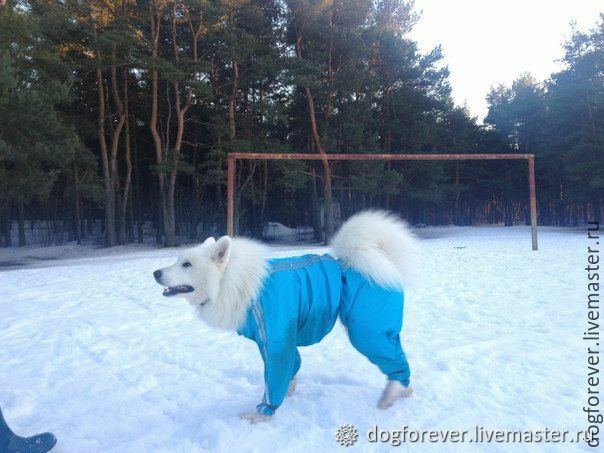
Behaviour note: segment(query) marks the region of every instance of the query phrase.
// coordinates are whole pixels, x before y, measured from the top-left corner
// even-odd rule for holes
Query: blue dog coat
[[[301,360],[297,347],[315,344],[322,340],[333,328],[339,314],[348,331],[350,342],[391,380],[397,380],[408,386],[410,373],[408,364],[400,343],[399,334],[402,326],[403,294],[400,290],[387,289],[375,284],[353,269],[343,270],[337,260],[326,254],[269,260],[270,273],[263,283],[263,287],[259,296],[249,308],[244,323],[237,332],[257,343],[264,363],[265,390],[262,403],[257,406],[258,413],[272,415],[284,400],[290,383],[300,368]]]

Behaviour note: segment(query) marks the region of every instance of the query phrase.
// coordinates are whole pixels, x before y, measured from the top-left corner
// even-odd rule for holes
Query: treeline
[[[485,122],[493,126],[509,144],[512,152],[528,152],[536,154],[539,206],[539,222],[550,225],[575,226],[590,220],[600,221],[604,191],[604,15],[601,16],[598,26],[588,33],[574,31],[571,38],[564,46],[565,53],[563,61],[565,68],[544,82],[538,82],[529,74],[521,75],[510,87],[500,86],[491,90],[488,96],[489,112]],[[518,181],[520,188],[523,181]]]
[[[575,33],[566,48],[565,70],[543,84],[523,75],[512,87],[498,87],[489,94],[490,111],[484,127],[452,101],[447,71],[439,47],[423,55],[408,34],[419,18],[411,2],[402,0],[92,0],[9,0],[0,10],[0,232],[4,246],[10,246],[14,224],[20,246],[27,242],[27,231],[44,230],[46,243],[103,241],[107,245],[149,240],[169,246],[225,232],[226,156],[230,151],[334,153],[531,152],[536,154],[540,224],[568,225],[599,217],[604,175],[602,144],[604,140],[604,74],[603,19],[592,33]],[[311,225],[318,239],[331,235],[339,219],[365,207],[384,207],[398,212],[415,224],[461,224],[526,222],[528,205],[526,167],[518,162],[318,162],[246,161],[238,166],[235,228],[237,232],[259,236],[267,220],[291,226]]]

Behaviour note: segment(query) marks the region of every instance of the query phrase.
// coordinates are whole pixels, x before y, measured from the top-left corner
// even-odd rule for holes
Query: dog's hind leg
[[[296,347],[296,352],[293,372],[291,382],[290,382],[286,396],[291,396],[289,395],[293,394],[296,389],[297,385],[297,381],[296,376],[300,368],[301,364],[301,357],[297,348]]]
[[[388,408],[393,405],[397,398],[409,397],[412,394],[413,390],[410,385],[405,386],[401,382],[394,380],[389,380],[378,403],[378,408],[383,410]]]
[[[378,405],[379,408],[387,408],[400,396],[409,396],[411,392],[410,381],[410,368],[401,344],[399,333],[402,327],[403,307],[403,293],[399,291],[386,289],[370,283],[360,282],[356,289],[352,286],[355,282],[349,278],[347,283],[353,291],[347,291],[342,319],[347,328],[350,341],[354,347],[385,374],[389,382]]]
[[[294,392],[296,389],[297,385],[297,381],[295,378],[291,380],[286,396],[291,396]]]

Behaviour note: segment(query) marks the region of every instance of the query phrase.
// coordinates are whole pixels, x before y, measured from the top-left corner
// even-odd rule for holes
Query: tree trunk
[[[2,230],[2,235],[4,236],[3,247],[12,247],[11,228],[11,212],[10,207],[8,204],[0,213],[0,222]]]
[[[173,168],[169,171],[160,168],[158,172],[160,197],[161,201],[164,238],[164,245],[168,247],[176,246],[175,189],[185,124],[185,115],[193,100],[193,92],[189,89],[185,103],[181,105],[179,83],[172,81],[175,97],[174,107],[177,115],[177,131],[175,136],[172,156],[166,155],[169,146],[168,133],[170,129],[170,122],[168,121],[165,127],[166,145],[163,146],[157,125],[158,115],[158,72],[155,66],[155,62],[158,56],[160,28],[161,17],[155,6],[155,2],[150,2],[151,13],[150,17],[151,31],[151,54],[153,61],[153,66],[150,72],[152,85],[151,90],[152,106],[150,126],[156,150],[156,160],[159,165],[164,164],[169,156]],[[177,2],[173,2],[172,6],[171,25],[171,38],[175,61],[178,62],[180,49],[177,40],[178,36],[176,23],[177,13]],[[192,21],[189,17],[193,39],[192,45],[194,62],[198,59],[197,46],[202,28],[200,23],[196,32],[192,25]],[[185,10],[185,15],[189,14]]]
[[[562,226],[563,227],[567,226],[565,210],[566,205],[563,200],[557,200],[556,205],[556,214],[558,221],[558,226]]]
[[[459,161],[455,161],[455,175],[454,182],[456,193],[455,197],[453,221],[455,225],[460,225],[462,224],[461,220],[460,199],[461,192],[459,184]]]
[[[322,162],[324,177],[324,196],[325,218],[325,236],[324,240],[327,245],[334,233],[334,212],[332,188],[332,171],[328,160],[325,159],[320,162]]]
[[[317,184],[316,179],[316,172],[313,166],[312,174],[311,187],[311,192],[312,214],[313,227],[315,234],[315,239],[320,241],[324,239],[323,236],[321,227],[320,210],[318,198]]]
[[[385,153],[391,153],[392,135],[391,125],[390,110],[390,94],[391,88],[388,84],[385,89],[385,98],[386,96],[385,105],[385,118],[386,126],[385,149]]]
[[[156,160],[158,167],[158,189],[160,201],[160,212],[158,217],[162,225],[158,227],[156,231],[165,230],[165,226],[167,214],[166,185],[166,171],[161,167],[164,163],[164,147],[158,129],[158,72],[156,66],[156,62],[158,55],[160,28],[160,14],[155,8],[155,2],[150,2],[151,47],[152,67],[150,71],[151,83],[151,106],[150,129],[155,148]]]
[[[105,135],[105,103],[104,80],[100,60],[96,69],[96,73],[99,105],[98,108],[98,135],[102,164],[105,200],[104,202],[105,214],[105,240],[108,247],[116,246],[117,242],[115,223],[115,203],[114,184],[112,179],[107,146]]]
[[[234,142],[236,138],[236,128],[235,111],[237,94],[238,90],[239,80],[239,71],[238,64],[236,60],[232,60],[232,77],[233,77],[231,93],[229,100],[229,121],[231,144],[231,151],[235,151],[234,146]]]
[[[268,170],[268,161],[265,160],[263,163],[263,167],[262,190],[261,208],[260,217],[260,226],[262,230],[264,225],[266,221],[266,206],[268,190],[269,173]]]
[[[24,205],[23,201],[18,201],[17,208],[18,206],[18,246],[21,247],[26,246],[25,228]]]
[[[82,244],[82,231],[81,218],[80,203],[79,182],[79,178],[78,174],[77,167],[74,162],[74,201],[75,221],[76,239],[78,244]]]
[[[177,131],[175,139],[173,162],[174,167],[171,171],[166,179],[165,207],[164,216],[164,246],[169,247],[177,246],[176,229],[175,200],[175,190],[178,168],[178,159],[179,159],[184,131],[184,115],[186,110],[181,109],[179,97],[179,86],[176,82],[173,84],[176,95],[175,106],[177,113]]]
[[[124,106],[125,128],[125,155],[124,155],[126,171],[122,192],[122,197],[120,201],[119,235],[122,243],[127,241],[126,227],[132,176],[131,145],[130,129],[129,110],[128,83],[127,78],[127,71],[125,68],[123,72],[124,94]]]
[[[164,246],[169,247],[177,246],[175,214],[175,178],[170,177],[167,181],[168,183],[166,189],[165,204],[166,202],[163,223],[164,221]]]
[[[569,214],[571,226],[575,227],[578,226],[578,206],[575,202],[570,206],[570,210]]]
[[[135,133],[132,135],[133,139],[132,146],[133,144],[134,172],[135,184],[133,202],[134,200],[135,213],[137,229],[137,242],[143,243],[144,239],[143,227],[144,219],[142,208],[141,191],[141,186],[139,170],[139,165],[137,141],[136,124],[137,124],[136,117],[133,117],[133,123],[135,126]]]
[[[321,160],[323,168],[324,178],[324,182],[323,186],[324,192],[324,208],[325,242],[327,243],[334,233],[334,221],[332,189],[332,172],[329,162],[326,158]],[[313,95],[308,87],[303,87],[306,95],[307,104],[313,140],[318,152],[323,155],[326,154],[321,142],[318,131],[316,120]],[[301,41],[301,37],[298,37],[296,43],[297,58],[302,60]]]
[[[593,212],[593,219],[589,219],[599,223],[601,220],[601,204],[600,199],[598,195],[594,195],[591,200],[591,204]]]
[[[123,103],[119,93],[116,66],[116,53],[114,49],[112,56],[112,63],[110,71],[111,79],[111,90],[113,99],[116,109],[117,122],[113,130],[111,144],[110,167],[110,175],[114,191],[113,196],[118,198],[114,202],[115,216],[117,213],[117,239],[120,244],[125,243],[124,226],[121,215],[122,205],[122,198],[120,195],[120,182],[118,176],[118,155],[121,136],[126,119],[126,117]]]

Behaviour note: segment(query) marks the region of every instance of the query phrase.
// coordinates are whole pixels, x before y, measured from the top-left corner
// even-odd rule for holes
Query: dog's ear
[[[214,237],[209,236],[202,244],[203,245],[207,245],[214,244],[216,242],[214,238]]]
[[[219,264],[226,264],[229,259],[231,247],[232,242],[230,236],[223,236],[214,244],[212,252],[211,257],[213,261]]]

